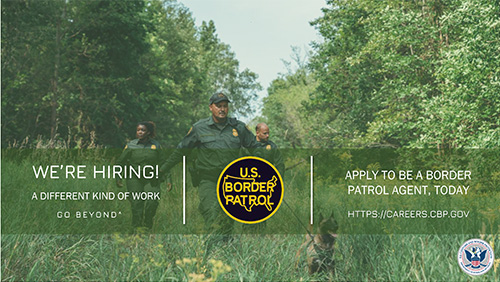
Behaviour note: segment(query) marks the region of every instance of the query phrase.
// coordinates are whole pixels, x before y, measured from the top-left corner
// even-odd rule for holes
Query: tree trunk
[[[50,119],[51,131],[50,137],[52,141],[57,133],[58,119],[57,109],[59,105],[58,101],[59,93],[59,71],[61,56],[61,43],[63,34],[61,24],[62,20],[66,18],[66,2],[67,1],[63,0],[63,9],[61,17],[57,18],[55,45],[55,53],[54,72],[52,80],[52,95],[50,104],[51,108],[51,121]]]

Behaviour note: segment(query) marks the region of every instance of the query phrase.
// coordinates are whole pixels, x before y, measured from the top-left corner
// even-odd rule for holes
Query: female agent
[[[136,138],[128,143],[117,161],[118,164],[123,165],[132,166],[136,168],[140,166],[150,165],[154,166],[159,164],[160,160],[160,144],[154,138],[156,134],[156,126],[152,121],[138,122],[136,129]],[[153,221],[158,205],[158,200],[148,199],[145,200],[139,199],[134,200],[131,195],[130,198],[132,217],[132,225],[135,229],[143,227],[151,229],[153,225]],[[146,179],[143,177],[138,177],[134,176],[127,179],[127,188],[130,193],[136,193],[147,192],[160,193],[160,183],[156,178],[150,179]],[[118,188],[124,186],[120,178],[117,181]]]

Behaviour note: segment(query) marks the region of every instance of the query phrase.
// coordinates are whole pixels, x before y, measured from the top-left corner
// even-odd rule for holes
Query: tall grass
[[[344,281],[499,281],[499,259],[489,273],[479,277],[472,277],[462,272],[458,266],[456,257],[459,246],[471,237],[462,235],[392,235],[340,235],[336,246],[335,257],[335,270],[333,274],[326,273],[310,275],[306,269],[306,255],[304,251],[297,252],[305,236],[295,235],[235,235],[233,242],[221,244],[206,255],[207,235],[117,235],[8,235],[2,237],[2,281],[44,281],[53,280],[66,281],[141,280],[160,281],[169,280],[173,281],[200,280],[207,281],[215,278],[219,281],[296,281],[325,280]],[[499,235],[483,237],[492,245],[499,246]],[[500,256],[497,250],[496,257]]]
[[[479,237],[489,242],[493,247],[500,246],[499,234],[483,235],[485,230],[477,230],[477,234],[463,235],[354,235],[340,234],[337,240],[333,257],[335,262],[334,272],[309,274],[307,270],[307,253],[301,246],[306,239],[303,234],[269,235],[234,234],[232,241],[215,243],[210,235],[127,234],[123,233],[93,235],[9,234],[2,233],[1,267],[2,281],[108,281],[138,280],[165,281],[500,281],[500,252],[495,250],[496,264],[485,276],[471,277],[460,270],[457,261],[457,252],[461,245],[470,238]],[[85,153],[79,150],[71,152],[67,151],[38,150],[23,158],[16,158],[16,154],[3,151],[2,168],[2,202],[7,192],[4,188],[32,190],[46,188],[65,190],[70,186],[73,190],[97,189],[101,191],[115,191],[114,183],[108,180],[102,187],[101,182],[85,182],[69,181],[49,182],[35,187],[24,171],[33,163],[80,162],[89,164],[102,163],[110,158],[106,150],[96,150]],[[180,202],[181,195],[180,170],[174,170],[174,190],[167,193],[164,189],[153,232],[160,233],[175,222],[180,222],[182,217]],[[308,222],[308,209],[300,208],[308,204],[308,189],[307,166],[298,166],[285,174],[290,204],[303,222]],[[331,179],[325,179],[315,188],[317,209],[325,211],[338,210],[343,200],[329,191]],[[30,199],[17,199],[15,210],[17,224],[21,224],[29,217],[37,216],[37,211],[30,207]],[[201,220],[197,210],[198,198],[196,189],[188,186],[187,211],[189,220]],[[110,205],[125,212],[123,217],[114,223],[126,231],[130,223],[129,202],[115,201]],[[270,218],[269,224],[294,225],[302,228],[293,216],[282,216],[288,207],[282,206],[283,211]],[[40,224],[55,224],[52,229],[60,228],[60,222],[39,218]],[[80,208],[79,203],[69,202],[67,208]],[[90,209],[102,208],[96,201]],[[13,212],[5,210],[2,204],[2,216]],[[201,228],[201,224],[196,223],[194,228]],[[177,233],[185,232],[180,228]]]

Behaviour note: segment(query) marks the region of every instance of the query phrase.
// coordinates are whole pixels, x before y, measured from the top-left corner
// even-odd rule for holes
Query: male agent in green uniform
[[[182,160],[182,156],[191,153],[182,149],[198,149],[197,158],[195,162],[195,166],[199,176],[200,182],[198,188],[200,201],[199,206],[199,210],[204,218],[206,226],[212,229],[213,224],[231,225],[233,222],[227,222],[228,217],[223,214],[218,202],[216,188],[218,178],[223,169],[231,162],[240,156],[240,150],[242,147],[247,148],[251,151],[259,146],[254,136],[248,129],[243,122],[228,117],[229,107],[229,99],[224,93],[217,93],[212,95],[209,101],[209,108],[212,115],[195,123],[174,151],[160,168],[160,172],[164,173],[168,171],[175,165]],[[224,226],[215,229],[224,233],[229,232],[231,227]],[[221,216],[221,221],[216,219]]]
[[[256,140],[258,143],[259,147],[254,150],[253,153],[254,156],[259,157],[268,161],[276,167],[282,177],[284,177],[285,168],[283,158],[276,144],[269,140],[269,127],[264,123],[259,123],[256,127]],[[262,234],[267,226],[266,221],[260,223],[252,225],[246,225],[243,230],[248,233],[253,233]]]
[[[254,151],[254,155],[262,158],[268,161],[273,164],[280,173],[281,176],[284,177],[283,173],[285,172],[285,168],[283,158],[276,144],[269,140],[269,136],[270,132],[268,125],[264,123],[259,123],[256,127],[256,139],[259,143],[259,148]]]

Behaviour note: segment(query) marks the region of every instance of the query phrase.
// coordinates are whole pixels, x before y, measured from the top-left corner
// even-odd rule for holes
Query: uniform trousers
[[[198,208],[201,215],[203,216],[207,232],[217,234],[224,235],[231,234],[233,227],[233,220],[229,216],[225,214],[220,205],[217,198],[217,182],[212,179],[201,179],[200,183],[198,187],[199,199],[199,206]]]
[[[151,180],[145,179],[127,179],[127,188],[130,193],[129,198],[131,204],[132,218],[132,223],[133,227],[143,227],[152,228],[153,224],[153,220],[158,206],[159,205],[158,200],[150,200],[134,199],[132,194],[135,193],[139,194],[141,192],[160,192],[160,185],[152,186],[151,184]]]

